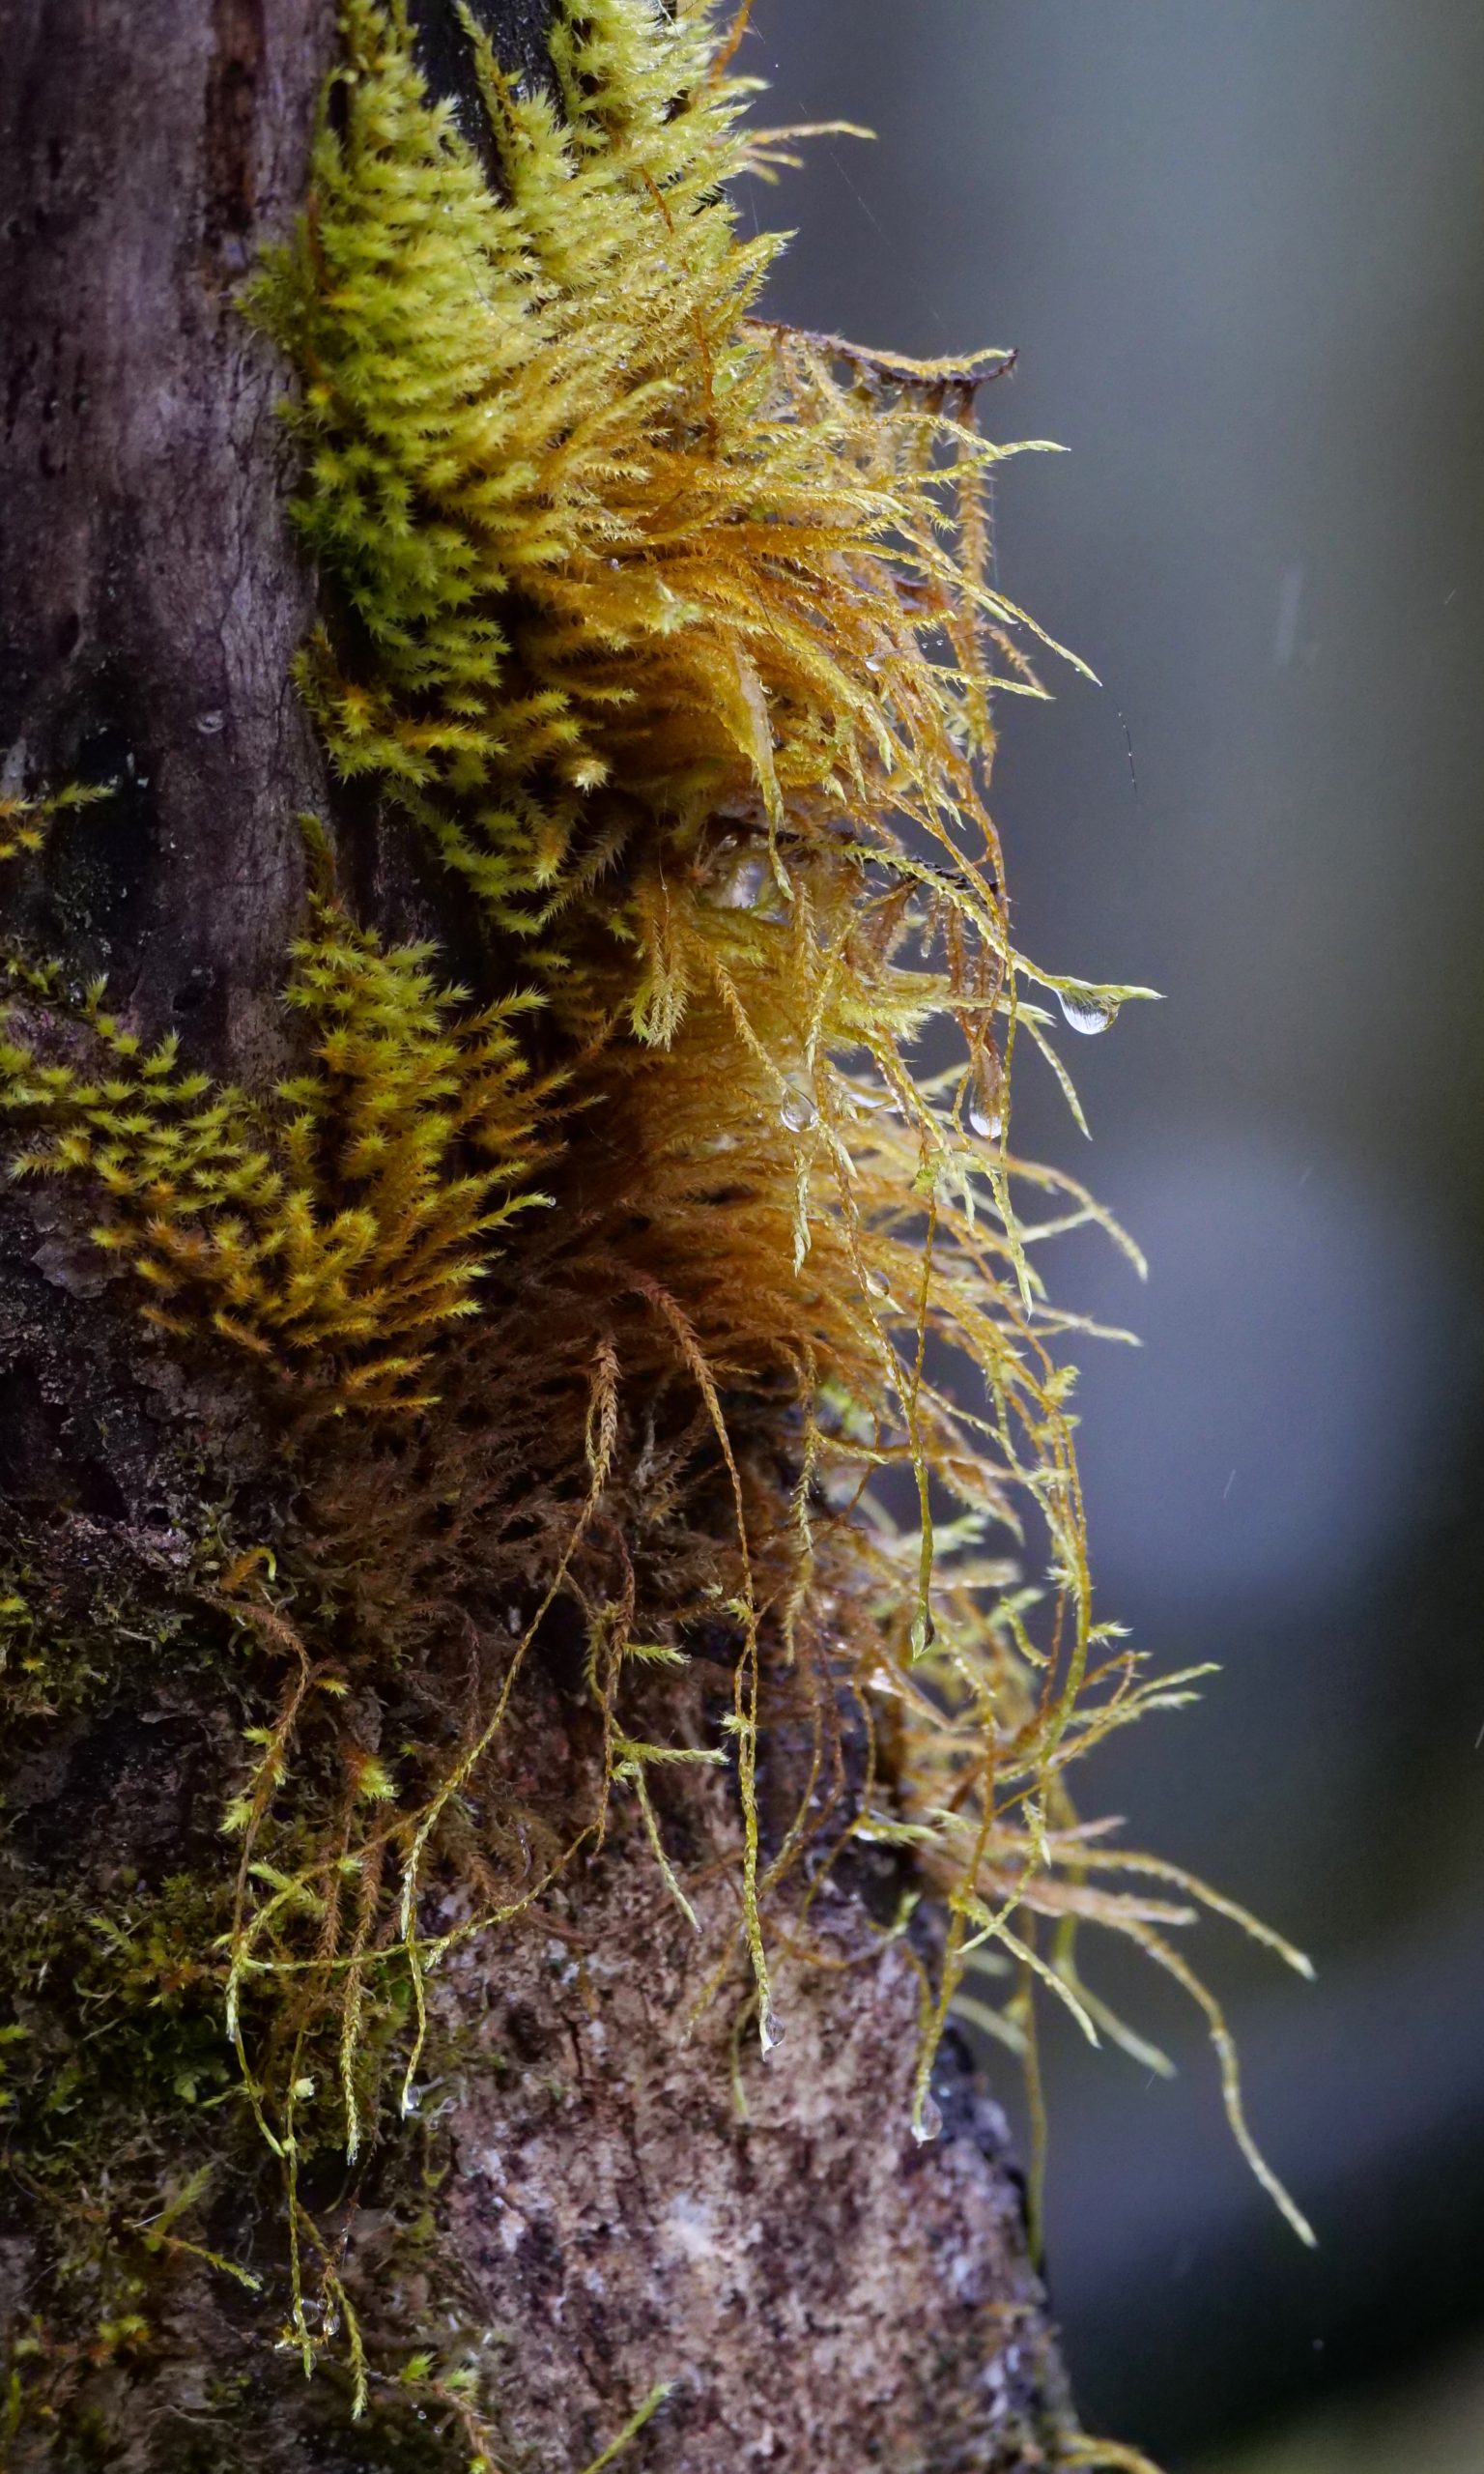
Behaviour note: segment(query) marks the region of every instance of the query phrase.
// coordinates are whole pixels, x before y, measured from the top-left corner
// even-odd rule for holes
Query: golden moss
[[[309,696],[342,769],[374,774],[424,820],[504,923],[529,933],[585,886],[607,930],[634,939],[647,968],[632,1002],[642,1029],[664,1037],[683,1001],[656,906],[691,910],[723,827],[767,828],[781,890],[794,863],[777,848],[785,814],[789,849],[899,849],[896,813],[941,841],[961,819],[985,836],[972,761],[988,740],[986,625],[1021,686],[1031,683],[1005,632],[1021,618],[985,580],[983,478],[1002,449],[977,438],[967,417],[976,388],[1008,355],[924,365],[776,328],[751,314],[779,241],[739,236],[730,188],[754,143],[737,125],[751,83],[721,72],[711,10],[689,4],[671,16],[626,0],[558,14],[552,46],[557,95],[516,93],[471,28],[503,192],[497,197],[447,108],[429,104],[398,10],[355,0],[345,11],[346,69],[315,153],[311,201],[299,240],[259,284],[256,311],[294,355],[304,384],[291,417],[307,453],[300,520],[343,613],[318,634],[303,670]],[[551,952],[564,975],[577,961],[570,922]]]

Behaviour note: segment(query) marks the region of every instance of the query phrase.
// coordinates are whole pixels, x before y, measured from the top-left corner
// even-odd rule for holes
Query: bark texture
[[[850,1972],[870,1956],[858,1886],[826,1900],[812,1918],[845,1970],[786,1972],[787,2038],[765,2063],[749,2036],[736,2054],[714,2013],[684,2034],[701,1988],[700,1942],[657,1913],[651,1885],[615,1866],[576,1913],[583,1947],[533,1931],[499,1969],[499,2000],[487,2032],[506,2070],[471,2080],[459,2112],[449,2222],[489,2324],[514,2334],[512,2431],[536,2465],[583,2464],[613,2434],[620,2404],[662,2378],[675,2385],[635,2461],[695,2473],[728,2467],[974,2469],[981,2474],[1053,2463],[1064,2395],[1039,2286],[1025,2259],[1020,2190],[1009,2168],[1005,2120],[948,2055],[935,2077],[946,2128],[938,2143],[919,2148],[907,2130],[919,1981],[904,1953]],[[452,1994],[468,2008],[484,1984]]]
[[[674,2386],[625,2460],[669,2474],[758,2463],[852,2474],[864,2463],[918,2474],[1056,2464],[1068,2408],[999,2115],[950,2057],[939,2088],[945,2135],[920,2149],[906,2132],[917,1980],[905,1954],[864,1968],[870,1882],[843,1877],[814,1915],[843,1964],[792,1986],[786,2043],[769,2065],[733,2056],[716,2012],[690,2028],[703,1972],[697,1943],[657,1890],[647,1848],[619,1839],[519,1933],[469,1945],[438,1995],[466,2063],[421,2102],[441,2144],[436,2177],[417,2122],[365,2172],[314,2194],[384,2360],[428,2305],[428,2280],[402,2239],[414,2201],[470,2329],[494,2355],[511,2465],[574,2474],[605,2448],[656,2381]],[[174,1027],[202,1068],[247,1083],[281,1072],[287,1049],[277,992],[304,897],[297,811],[327,812],[328,784],[288,676],[312,597],[285,515],[289,464],[271,408],[283,375],[234,307],[234,288],[300,198],[316,98],[334,42],[332,0],[0,0],[0,292],[5,307],[0,623],[0,750],[6,790],[90,780],[117,786],[108,805],[64,820],[10,906],[12,922],[80,979],[106,969],[117,1005],[150,1034]],[[101,1605],[153,1609],[165,1640],[204,1505],[246,1502],[263,1536],[290,1510],[252,1391],[148,1338],[65,1203],[24,1188],[0,1201],[0,1540],[83,1632]],[[18,2159],[0,2190],[0,2299],[17,2345],[16,2389],[68,2397],[73,2420],[11,2411],[10,2463],[152,2470],[459,2465],[470,2452],[411,2411],[348,2422],[345,2386],[273,2351],[274,2310],[186,2255],[158,2261],[139,2342],[73,2347],[64,2382],[44,2349],[55,2283],[50,2238]],[[146,1639],[104,1694],[32,1714],[1,1758],[8,1895],[89,1898],[187,1875],[214,1844],[236,1722],[215,1671],[161,1657]],[[357,893],[382,925],[457,929],[459,907],[376,819],[358,819]],[[533,1773],[555,1780],[591,1756],[556,1668],[528,1714]],[[482,0],[506,57],[534,64],[542,20],[536,0]],[[462,66],[451,8],[430,0],[418,12],[430,71],[455,92]],[[693,1827],[725,1848],[737,1827],[724,1781],[697,1791]],[[213,2227],[219,2247],[274,2262],[271,2232],[246,2222]]]

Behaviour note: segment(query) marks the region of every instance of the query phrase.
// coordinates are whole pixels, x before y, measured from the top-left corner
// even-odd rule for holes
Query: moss
[[[96,2440],[100,2463],[108,2461],[97,2399],[111,2373],[148,2364],[161,2337],[157,2316],[182,2265],[203,2264],[257,2292],[259,2277],[212,2247],[207,2221],[214,2201],[242,2226],[257,2165],[246,2139],[230,2137],[232,2115],[245,2111],[220,2030],[220,1971],[209,1955],[224,1922],[225,1886],[178,1876],[153,1890],[124,1882],[103,1900],[9,1885],[0,1947],[9,2018],[0,2031],[0,2086],[15,2201],[11,2230],[33,2250],[32,2315],[13,2351],[12,2432],[56,2431],[83,2452]]]
[[[940,2028],[973,1947],[993,1939],[1045,1984],[1097,2034],[1076,1984],[1068,1925],[1092,1912],[1181,1971],[1157,1927],[1187,1918],[1180,1903],[1104,1887],[1061,1783],[1068,1757],[1172,1688],[1148,1685],[1093,1617],[1067,1394],[1013,1189],[1065,1187],[1008,1149],[1008,1064],[1017,1029],[1045,1045],[1046,1016],[1022,991],[1042,979],[1076,1028],[1103,1027],[1131,992],[1045,979],[1012,950],[984,781],[995,687],[1031,687],[1024,619],[986,582],[984,475],[998,453],[974,431],[973,397],[1001,356],[924,366],[768,326],[754,313],[775,242],[741,237],[729,187],[766,146],[740,127],[747,92],[704,5],[665,15],[628,0],[556,12],[554,94],[517,92],[470,23],[501,189],[423,88],[399,12],[354,0],[338,112],[325,120],[301,237],[263,279],[257,310],[300,366],[304,531],[340,603],[306,660],[305,685],[341,768],[375,775],[483,894],[495,932],[531,939],[575,1055],[575,1092],[618,1126],[610,1212],[589,1209],[577,1333],[594,1355],[567,1487],[589,1476],[547,1593],[570,1588],[620,1449],[620,1390],[689,1389],[735,1518],[735,1549],[705,1580],[741,1631],[732,1724],[749,1843],[743,1910],[764,2043],[773,2022],[762,1924],[755,1778],[765,1625],[786,1651],[896,1698],[892,1768],[906,1828],[946,1884],[954,1922],[932,2021]],[[682,1581],[650,1646],[633,1613],[597,1621],[589,1670],[600,1696],[642,1650],[675,1658],[689,1620]],[[1046,1533],[1053,1585],[1038,1648],[1025,1622],[1037,1596],[982,1555],[985,1533],[1029,1520]],[[813,1499],[830,1468],[867,1516],[829,1541],[831,1647],[819,1640]],[[662,1752],[610,1724],[610,1774],[631,1790],[677,1898],[643,1781]],[[931,1087],[912,1079],[906,1052],[935,1014],[956,1025],[964,1059]],[[905,1538],[866,1489],[870,1473],[896,1460],[913,1472],[921,1521]],[[403,1883],[408,1931],[428,1830],[489,1747],[483,1737],[418,1824]],[[1009,1923],[1016,1908],[1061,1928],[1051,1962]],[[779,1522],[777,1444],[792,1418],[793,1507]],[[551,1328],[565,1265],[533,1250]],[[638,1297],[650,1328],[618,1336],[622,1304]],[[917,2103],[923,2127],[933,2034],[926,2038]],[[1099,1216],[1079,1189],[1062,1221]],[[935,1539],[937,1489],[958,1512]]]
[[[54,1633],[38,1604],[33,1576],[23,1568],[0,1571],[0,1686],[10,1723],[53,1719],[80,1704],[109,1681],[102,1649],[110,1628],[107,1613],[91,1607],[82,1623]]]
[[[0,1112],[20,1139],[11,1163],[13,1176],[61,1178],[90,1190],[104,1208],[93,1243],[122,1261],[147,1291],[146,1319],[181,1339],[213,1336],[256,1356],[333,1407],[413,1407],[429,1339],[443,1324],[474,1311],[473,1289],[493,1234],[539,1196],[529,1191],[536,1104],[510,1025],[533,999],[515,997],[473,1011],[433,981],[425,948],[385,948],[328,900],[318,902],[284,995],[309,1032],[312,1070],[257,1101],[182,1067],[174,1035],[149,1050],[106,1009],[100,983],[67,1004],[57,971],[11,962],[10,1039],[0,1046]],[[46,1054],[27,1031],[27,1016],[81,1043],[87,1069]]]
[[[259,286],[257,311],[300,363],[305,390],[291,417],[307,452],[300,524],[344,607],[306,657],[305,685],[341,768],[375,775],[421,817],[506,927],[532,934],[588,885],[608,925],[642,926],[613,877],[619,856],[644,875],[733,805],[812,833],[819,800],[838,828],[852,791],[873,809],[891,782],[922,809],[971,795],[948,734],[985,735],[982,682],[929,657],[944,616],[1013,618],[943,535],[945,512],[978,532],[978,484],[994,454],[955,417],[1002,355],[935,369],[847,354],[760,324],[751,313],[778,242],[740,238],[728,185],[750,161],[738,118],[748,87],[719,70],[709,12],[688,6],[672,21],[619,0],[557,16],[552,46],[556,94],[517,92],[471,27],[503,193],[497,197],[447,110],[430,106],[398,14],[359,0],[345,11],[346,69],[315,155],[312,201],[299,240]],[[674,1009],[655,989],[640,1009],[661,1030]],[[563,923],[552,964],[570,973],[574,930]],[[864,408],[866,391],[901,399]]]
[[[1213,1909],[1303,1964],[1241,1910],[1078,1817],[1068,1772],[1117,1727],[1187,1696],[1195,1673],[1156,1679],[1093,1606],[1066,1347],[1078,1323],[1049,1302],[1037,1249],[1054,1230],[1109,1221],[1078,1182],[1018,1155],[1008,1123],[1016,1044],[1053,1050],[1053,1021],[1102,1029],[1134,991],[1043,973],[1013,949],[986,783],[997,693],[1038,693],[1032,624],[990,585],[980,393],[1006,356],[922,364],[769,324],[757,297],[777,244],[742,236],[732,189],[781,147],[749,131],[717,14],[699,0],[561,0],[551,45],[556,93],[520,93],[470,25],[499,186],[423,85],[399,6],[343,0],[344,41],[299,239],[265,270],[253,305],[299,373],[300,522],[320,571],[323,614],[300,677],[334,762],[408,816],[478,900],[485,994],[442,989],[429,948],[387,948],[322,885],[284,990],[307,1050],[303,1074],[267,1094],[220,1090],[46,963],[14,954],[0,1103],[17,1175],[60,1178],[175,1350],[225,1347],[262,1373],[295,1505],[271,1537],[197,1538],[188,1589],[231,1691],[233,1749],[213,1751],[225,1855],[191,1881],[57,1916],[73,2001],[100,2004],[125,2067],[104,2114],[141,2175],[105,2281],[120,2347],[160,2254],[212,2258],[206,2183],[146,2186],[166,2134],[280,2201],[262,2264],[304,2369],[338,2360],[353,2397],[426,2413],[480,2464],[495,2459],[482,2377],[428,2342],[431,2303],[396,2361],[370,2358],[316,2200],[323,2161],[404,2152],[418,2073],[448,2060],[427,1984],[451,1951],[533,1911],[573,1862],[619,1832],[646,1845],[665,1894],[694,1921],[679,1779],[727,1769],[741,1815],[737,1925],[715,1948],[711,1989],[768,2051],[786,2024],[774,1977],[816,1960],[813,1907],[861,1845],[906,1849],[944,1923],[924,1985],[912,2128],[933,2137],[932,2058],[955,2004],[1036,2064],[1038,2002],[1151,2058],[1084,1980],[1076,1934],[1090,1921],[1132,1941],[1205,2011],[1243,2152],[1301,2230],[1246,2130],[1224,2020],[1169,1938]],[[6,2048],[28,2137],[85,2191],[52,2065],[81,2028],[66,2001]],[[563,1756],[535,1761],[541,1678],[566,1671],[580,1711]],[[29,1601],[9,1605],[7,1689],[34,1695]],[[42,1983],[17,1910],[10,1972],[30,2003]],[[100,1624],[86,1663],[116,1675],[120,1641]],[[1008,2001],[967,1990],[987,1966],[1010,1970]],[[929,1029],[952,1062],[919,1070]]]
[[[43,849],[51,824],[57,817],[99,802],[110,794],[102,786],[71,784],[52,792],[30,796],[14,793],[0,796],[0,862],[34,855]]]

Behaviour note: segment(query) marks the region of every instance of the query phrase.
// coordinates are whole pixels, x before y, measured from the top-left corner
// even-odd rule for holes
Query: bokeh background
[[[1318,2255],[1300,2253],[1225,2138],[1204,2031],[1158,1982],[1104,1961],[1100,1985],[1179,2057],[1174,2084],[1058,2036],[1052,2058],[1048,2266],[1086,2420],[1199,2474],[1476,2474],[1484,2464],[1484,838],[1478,827],[1484,750],[1484,8],[1456,0],[761,0],[741,62],[773,81],[768,120],[862,119],[879,142],[816,141],[807,170],[755,208],[801,234],[775,289],[779,315],[924,355],[1013,343],[1021,360],[983,400],[993,435],[1057,439],[1071,450],[1001,468],[997,532],[1002,584],[1102,676],[1100,693],[1064,675],[1055,705],[1007,708],[995,790],[1022,943],[1050,967],[1160,987],[1099,1041],[1070,1041],[1096,1139],[1089,1156],[1032,1057],[1017,1090],[1018,1140],[1085,1173],[1147,1247],[1147,1290],[1106,1250],[1064,1246],[1059,1296],[1144,1334],[1143,1350],[1084,1352],[1084,1459],[1102,1603],[1167,1663],[1222,1662],[1199,1711],[1150,1722],[1099,1758],[1096,1802],[1289,1931],[1318,1962],[1311,1991],[1216,1928],[1203,1953],[1239,2030],[1256,2129],[1322,2232]]]

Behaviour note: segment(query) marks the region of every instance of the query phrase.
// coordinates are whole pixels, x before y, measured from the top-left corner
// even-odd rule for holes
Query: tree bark
[[[657,2382],[671,2389],[625,2460],[666,2474],[756,2463],[852,2474],[865,2462],[921,2474],[1057,2464],[1070,2421],[1000,2115],[952,2051],[938,2072],[944,2136],[920,2148],[907,2132],[919,1981],[906,1947],[868,1968],[872,1910],[900,1896],[900,1870],[842,1875],[813,1920],[842,1965],[800,1983],[778,2056],[737,2059],[715,2009],[692,2028],[706,1954],[657,1891],[647,1846],[619,1836],[522,1928],[467,1945],[437,1993],[466,2061],[364,2173],[316,2194],[376,2365],[390,2362],[428,2300],[427,2261],[404,2238],[414,2211],[470,2342],[491,2359],[492,2414],[512,2464],[575,2474],[610,2444]],[[285,514],[292,464],[272,410],[285,375],[235,304],[241,279],[302,197],[315,103],[334,45],[333,0],[4,0],[0,166],[5,414],[0,584],[0,789],[107,782],[108,804],[66,816],[6,906],[5,928],[82,980],[106,971],[115,1006],[149,1036],[173,1028],[202,1070],[250,1086],[282,1074],[289,1052],[278,992],[305,899],[298,813],[338,814],[365,914],[399,934],[409,919],[456,940],[459,906],[387,829],[333,794],[289,677],[314,591]],[[67,1199],[25,1185],[0,1201],[0,1544],[85,1667],[96,1627],[113,1622],[106,1690],[39,1689],[0,1758],[7,1899],[90,1901],[158,1893],[212,1854],[240,1718],[215,1671],[167,1653],[197,1582],[203,1507],[247,1504],[263,1537],[292,1516],[271,1433],[247,1384],[148,1338]],[[0,2191],[0,2295],[15,2350],[7,2460],[21,2468],[450,2467],[469,2462],[454,2418],[384,2397],[353,2426],[343,2378],[304,2379],[281,2346],[281,2259],[265,2224],[215,2217],[196,2254],[118,2224],[107,2169],[79,2166],[77,2204],[98,2237],[68,2286],[20,2146]],[[556,1659],[526,1713],[531,1773],[554,1786],[589,1757]],[[482,0],[501,53],[530,72],[541,55],[537,0]],[[465,71],[451,6],[418,8],[429,72],[454,93]],[[720,1848],[737,1839],[730,1787],[713,1779],[677,1811]],[[118,2322],[106,2248],[127,2254],[143,2334],[100,2336]],[[198,2255],[253,2256],[266,2290],[248,2295]],[[48,1988],[25,1977],[26,2034],[44,2037]],[[701,1925],[725,1924],[727,1891],[700,1896]]]

